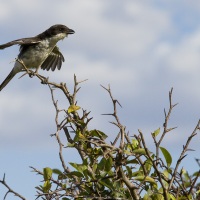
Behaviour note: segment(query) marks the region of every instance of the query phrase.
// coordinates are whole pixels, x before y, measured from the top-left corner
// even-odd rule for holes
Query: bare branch
[[[115,118],[116,122],[110,122],[115,125],[120,129],[121,137],[120,144],[120,148],[123,149],[124,147],[124,142],[125,132],[125,128],[121,123],[117,114],[117,104],[121,106],[119,107],[122,107],[118,100],[114,99],[114,98],[111,91],[110,86],[109,84],[107,89],[106,87],[105,87],[101,85],[101,87],[105,89],[109,94],[113,104],[113,108],[114,110],[113,114],[108,114],[106,115],[111,115]]]
[[[177,127],[168,128],[168,123],[173,109],[177,104],[177,103],[173,105],[172,101],[172,97],[173,89],[172,87],[171,90],[169,92],[169,109],[167,113],[166,114],[166,110],[164,108],[165,123],[164,121],[163,128],[164,126],[163,132],[158,142],[157,142],[156,138],[152,136],[155,144],[156,146],[156,154],[157,160],[159,160],[160,156],[159,155],[160,148],[159,150],[160,145],[166,134],[167,133],[177,128]],[[156,163],[158,166],[158,162]]]
[[[171,179],[169,186],[169,190],[171,188],[177,172],[178,170],[178,168],[182,160],[186,155],[185,154],[192,139],[197,133],[196,133],[198,129],[199,131],[200,125],[200,120],[199,120],[194,130],[190,136],[188,138],[185,146],[183,146],[183,149],[177,162],[175,167],[174,172]]]
[[[162,179],[161,173],[160,173],[158,168],[154,161],[153,160],[150,154],[148,149],[147,148],[144,138],[143,133],[139,130],[138,130],[141,137],[141,140],[144,147],[146,153],[148,157],[151,161],[158,177],[159,179],[159,181],[163,189],[163,195],[165,200],[168,200],[167,194],[167,190]]]
[[[11,193],[23,200],[26,200],[26,198],[21,195],[13,190],[14,189],[11,189],[10,185],[9,187],[5,180],[5,173],[2,180],[0,180],[0,183],[4,185],[8,190],[4,197],[4,200],[5,200],[8,194]]]

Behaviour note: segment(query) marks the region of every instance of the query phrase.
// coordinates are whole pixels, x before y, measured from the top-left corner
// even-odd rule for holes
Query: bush
[[[161,145],[167,133],[175,128],[168,125],[169,119],[174,108],[178,104],[173,104],[172,99],[173,88],[169,93],[169,109],[164,112],[165,116],[163,127],[158,129],[151,133],[156,148],[155,152],[150,151],[145,142],[144,136],[141,130],[138,130],[138,135],[129,135],[125,127],[121,122],[117,112],[117,107],[121,104],[113,97],[110,86],[106,87],[102,86],[108,93],[112,102],[113,108],[113,113],[104,114],[113,117],[114,121],[110,122],[119,129],[113,142],[108,142],[108,136],[100,130],[94,129],[89,131],[88,125],[92,119],[87,111],[77,105],[76,96],[80,88],[79,83],[74,75],[74,89],[72,94],[64,83],[57,84],[52,82],[38,74],[33,74],[43,82],[48,85],[51,93],[52,101],[56,111],[55,119],[57,130],[52,136],[56,138],[59,146],[59,157],[62,165],[62,169],[54,169],[52,165],[41,170],[31,167],[34,172],[41,175],[42,185],[37,185],[37,199],[47,199],[45,200],[60,199],[64,200],[71,199],[132,199],[137,200],[141,199],[146,200],[155,200],[200,199],[198,179],[200,171],[195,172],[193,175],[189,175],[187,171],[180,168],[180,164],[185,157],[191,141],[196,134],[200,127],[200,120],[188,138],[178,159],[174,167],[171,166],[172,162],[172,157],[167,149]],[[69,147],[77,151],[81,159],[81,163],[66,163],[65,159],[63,155],[63,151],[68,151]],[[69,104],[68,108],[60,109],[54,95],[54,89],[61,90]],[[21,199],[27,199],[10,188],[5,179],[5,174],[3,178],[0,182],[9,190],[5,195],[5,200],[9,193],[12,193]],[[61,140],[60,134],[65,134],[68,143],[65,147]],[[64,112],[65,116],[62,120],[58,120]],[[34,73],[28,70],[29,75]]]

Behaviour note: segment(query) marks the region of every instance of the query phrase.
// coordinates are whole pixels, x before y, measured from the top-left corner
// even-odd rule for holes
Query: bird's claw
[[[42,81],[41,79],[41,84],[48,84],[48,81],[49,77],[43,77]]]
[[[31,78],[36,75],[35,72],[31,71],[28,72],[30,78]]]

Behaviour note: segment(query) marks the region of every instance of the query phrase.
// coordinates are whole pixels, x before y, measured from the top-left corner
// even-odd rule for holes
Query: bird
[[[43,32],[39,34],[34,37],[24,38],[19,39],[0,45],[0,49],[4,49],[11,46],[16,45],[20,45],[19,54],[16,60],[13,68],[9,74],[0,86],[0,91],[7,85],[16,74],[25,70],[24,65],[23,67],[23,63],[27,69],[36,69],[35,73],[37,73],[39,68],[49,71],[51,69],[53,72],[56,68],[60,71],[62,64],[65,60],[57,45],[58,41],[62,40],[70,34],[74,34],[76,32],[75,31],[62,24],[57,24],[52,26]]]

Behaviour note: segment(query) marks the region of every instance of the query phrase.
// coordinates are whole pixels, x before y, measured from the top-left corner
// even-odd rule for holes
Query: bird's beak
[[[76,32],[74,30],[70,29],[68,29],[67,32],[67,34],[74,34]]]

